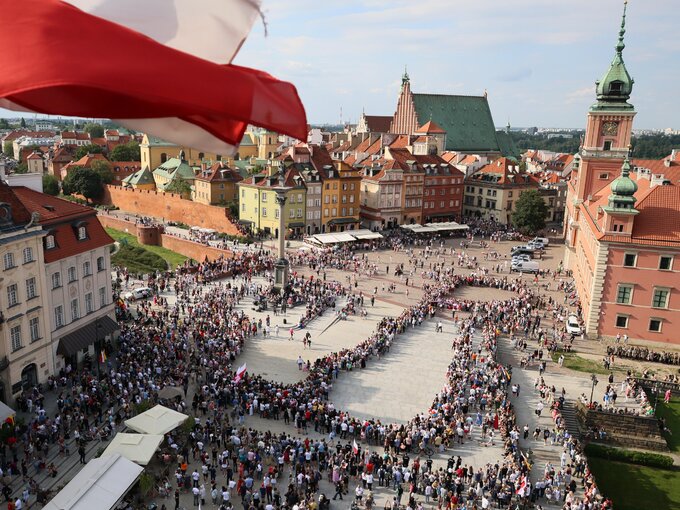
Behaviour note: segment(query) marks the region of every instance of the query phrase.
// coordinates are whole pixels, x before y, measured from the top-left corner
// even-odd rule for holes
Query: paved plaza
[[[424,286],[435,282],[428,273],[433,264],[454,265],[456,275],[482,274],[511,279],[522,278],[542,297],[564,303],[564,293],[556,290],[562,277],[536,277],[508,273],[508,253],[514,243],[503,242],[484,247],[474,244],[464,250],[468,261],[461,267],[459,239],[446,241],[446,254],[432,255],[417,247],[410,252],[387,250],[360,252],[375,268],[374,274],[369,275],[332,269],[317,271],[303,265],[294,266],[293,271],[318,278],[341,281],[351,293],[363,296],[366,316],[352,315],[341,321],[335,312],[344,305],[347,297],[338,297],[335,309],[329,309],[301,329],[296,329],[291,340],[289,330],[299,319],[304,307],[295,307],[275,316],[271,309],[260,312],[254,309],[252,293],[242,298],[237,307],[254,320],[270,321],[270,333],[266,338],[261,332],[247,339],[243,350],[234,363],[239,366],[245,363],[250,374],[260,375],[269,380],[291,385],[307,377],[307,372],[299,368],[297,358],[312,362],[331,353],[352,348],[370,337],[383,317],[396,317],[406,308],[421,299]],[[364,369],[356,367],[350,372],[342,371],[332,384],[329,399],[335,407],[361,419],[374,419],[386,423],[403,424],[429,409],[433,399],[443,388],[452,354],[451,344],[458,332],[450,310],[442,309],[436,316],[396,337],[389,351],[379,358],[373,357]],[[519,397],[511,397],[520,430],[526,424],[531,428],[551,428],[552,420],[548,411],[538,418],[533,411],[540,398],[533,385],[538,374],[536,367],[520,369],[520,353],[514,349],[506,337],[500,337],[498,345],[499,361],[513,366],[513,382],[521,386]],[[461,456],[463,465],[477,468],[500,462],[503,457],[503,440],[498,436],[493,446],[482,443],[479,428],[474,427],[471,439],[433,454],[434,468],[445,467],[450,456]],[[566,391],[567,400],[574,400],[591,389],[588,375],[567,371],[548,359],[545,383]],[[535,481],[543,477],[543,468],[547,462],[560,467],[561,448],[530,438],[520,440],[521,447],[532,450],[535,463],[530,477]],[[470,302],[509,301],[518,297],[515,292],[493,288],[464,286],[455,291],[456,299]],[[297,437],[299,433],[292,424],[246,415],[243,426]],[[78,470],[77,455],[59,460],[60,475],[55,484],[67,481]],[[561,262],[562,246],[550,247],[541,264],[544,269],[556,269]],[[392,499],[394,491],[383,487],[374,487],[375,504],[381,507]],[[94,441],[87,446],[86,459],[91,459],[106,442]],[[205,285],[245,285],[247,280],[237,277]],[[302,434],[311,438],[326,439],[332,446],[339,440],[321,436],[310,427]],[[320,491],[332,496],[334,487],[324,478],[320,485]],[[182,492],[181,505],[188,508],[194,503],[191,494]],[[251,284],[266,287],[269,283],[265,276],[252,278]],[[173,291],[167,289],[161,294],[172,306],[176,299]],[[312,349],[305,349],[301,340],[307,331],[311,335]],[[49,414],[55,408],[54,395],[48,394],[46,408]],[[192,401],[196,388],[193,381],[186,397],[187,404]],[[547,313],[541,327],[552,328],[552,319]],[[383,449],[375,445],[369,446],[362,442],[361,446],[382,454]],[[292,242],[288,253],[294,257],[300,245]],[[475,350],[481,343],[480,333],[472,337]],[[422,261],[423,268],[412,269],[411,260]],[[403,263],[404,275],[395,276],[395,269]],[[285,474],[280,487],[284,493],[288,480]],[[358,481],[350,481],[350,499]],[[15,494],[22,492],[21,484],[13,484]],[[128,288],[143,284],[139,281],[130,281]],[[443,326],[443,332],[434,331],[438,321]],[[169,509],[175,505],[169,498],[165,503]],[[345,504],[332,503],[333,508],[343,508]],[[193,461],[188,470],[201,465]],[[469,315],[461,311],[455,319]],[[372,306],[369,297],[374,295],[376,299]],[[581,341],[574,346],[580,351]],[[449,253],[452,246],[457,253]]]

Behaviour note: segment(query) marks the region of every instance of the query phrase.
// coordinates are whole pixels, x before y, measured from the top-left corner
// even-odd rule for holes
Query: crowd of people
[[[546,464],[544,476],[536,485],[529,482],[530,461],[519,447],[520,431],[509,390],[513,371],[496,360],[498,342],[502,335],[526,338],[532,332],[541,342],[541,314],[557,304],[536,294],[530,283],[519,278],[491,276],[462,251],[457,264],[473,273],[460,275],[439,260],[447,248],[430,244],[425,259],[414,260],[412,268],[392,264],[406,285],[417,269],[425,270],[422,299],[396,317],[384,317],[372,333],[353,348],[326,354],[310,363],[305,379],[293,384],[277,383],[257,374],[235,379],[236,360],[252,335],[267,335],[270,321],[252,321],[240,305],[245,298],[269,299],[269,288],[252,282],[253,276],[272,269],[273,259],[266,251],[246,253],[237,258],[202,262],[149,280],[153,290],[172,289],[177,299],[172,306],[161,296],[129,306],[133,320],[122,325],[117,347],[106,346],[109,357],[101,380],[66,367],[54,383],[58,409],[49,417],[39,392],[32,395],[31,410],[35,418],[26,426],[3,470],[28,481],[49,467],[48,452],[58,447],[60,456],[68,454],[69,445],[76,446],[83,462],[86,441],[107,438],[121,428],[121,423],[151,403],[159,402],[158,393],[166,386],[181,387],[184,397],[165,403],[194,417],[195,423],[185,437],[178,431],[167,436],[160,457],[167,467],[158,491],[173,498],[178,509],[182,492],[192,492],[195,504],[210,499],[219,508],[231,508],[237,500],[246,508],[271,510],[281,508],[315,509],[327,505],[330,494],[320,497],[319,483],[325,478],[335,486],[334,499],[353,493],[356,503],[371,508],[376,487],[391,487],[395,492],[389,508],[405,506],[415,510],[435,500],[440,508],[487,508],[492,503],[563,501],[566,509],[607,509],[611,503],[599,495],[576,440],[563,430],[554,389],[540,388],[552,400],[555,426],[548,438],[565,450],[568,459],[558,468]],[[403,424],[356,417],[333,405],[331,391],[335,380],[343,374],[381,361],[401,335],[439,314],[451,314],[456,326],[446,383],[429,408]],[[350,271],[377,270],[365,255],[349,252],[347,257],[317,252],[297,255],[292,262],[317,270],[317,278],[293,273],[288,300],[305,302],[299,325],[304,325],[345,296],[353,309],[362,305],[364,296],[337,282],[319,276],[329,266]],[[457,445],[470,440],[485,446],[502,445],[502,459],[494,464],[472,466],[455,457]],[[484,301],[459,298],[455,290],[464,286],[490,287],[515,293],[512,299]],[[293,425],[297,433],[277,433],[245,427],[246,420],[252,415]],[[428,244],[405,237],[388,242],[393,250],[411,250]],[[446,468],[433,465],[429,450],[451,457]],[[576,497],[576,476],[581,476],[586,489],[583,497]],[[312,428],[326,439],[311,439],[306,433]]]
[[[607,346],[607,355],[612,356],[639,361],[651,362],[672,365],[680,365],[680,352],[657,351],[641,346],[615,344]]]

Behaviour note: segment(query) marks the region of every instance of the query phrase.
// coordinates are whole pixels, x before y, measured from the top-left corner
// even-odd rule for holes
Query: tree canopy
[[[122,144],[117,146],[111,150],[110,155],[111,161],[140,161],[141,159],[140,147],[138,142],[133,140],[126,144]]]
[[[74,157],[76,161],[80,159],[88,154],[103,153],[103,149],[101,146],[93,144],[84,145],[79,147],[76,151]]]
[[[43,192],[48,195],[57,196],[59,193],[59,183],[58,179],[54,176],[50,174],[44,174],[42,178],[43,186]]]
[[[101,178],[103,184],[109,184],[113,181],[114,175],[113,177],[112,166],[108,161],[96,160],[91,163],[91,168],[99,174]]]
[[[13,157],[14,152],[13,151],[13,143],[10,141],[4,141],[2,149],[4,154],[9,157]]]
[[[87,123],[84,127],[84,131],[88,133],[91,138],[100,138],[104,136],[104,129],[102,125],[95,123]]]
[[[524,192],[516,202],[516,209],[512,215],[512,225],[524,235],[532,235],[545,228],[545,220],[549,213],[548,208],[544,200],[537,190],[530,190]]]
[[[178,176],[169,183],[164,189],[165,192],[173,193],[181,195],[182,197],[186,197],[190,196],[191,192],[191,185],[183,178]]]
[[[103,193],[103,184],[101,175],[96,171],[90,168],[80,167],[76,167],[70,171],[64,180],[62,188],[65,195],[69,195],[75,193],[79,194],[90,200],[100,198]]]

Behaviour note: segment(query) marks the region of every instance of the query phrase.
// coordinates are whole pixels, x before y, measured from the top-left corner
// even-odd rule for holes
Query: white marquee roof
[[[156,434],[163,435],[173,430],[182,424],[189,416],[160,405],[156,406],[130,419],[125,421],[125,425],[129,428],[142,434]]]
[[[127,459],[140,465],[145,466],[150,462],[158,448],[162,442],[164,437],[163,435],[117,433],[102,455],[108,455],[119,454]]]

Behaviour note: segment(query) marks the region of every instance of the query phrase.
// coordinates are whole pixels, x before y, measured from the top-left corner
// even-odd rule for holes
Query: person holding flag
[[[246,371],[246,364],[245,362],[242,366],[237,369],[233,382],[237,384],[244,378]]]

